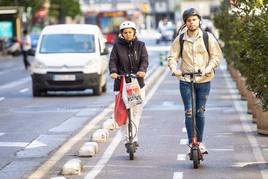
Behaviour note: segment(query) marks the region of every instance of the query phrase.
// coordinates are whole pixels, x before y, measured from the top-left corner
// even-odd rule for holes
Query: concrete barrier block
[[[82,164],[81,160],[79,159],[72,159],[70,160],[64,164],[63,168],[62,169],[62,175],[80,175],[83,167]]]
[[[97,131],[94,132],[92,136],[92,141],[94,142],[103,143],[107,141],[107,133],[106,132],[97,130]]]
[[[113,130],[117,127],[116,126],[115,122],[113,118],[110,118],[108,119],[104,122],[103,123],[102,128],[104,129]]]
[[[99,147],[97,142],[86,142],[89,143],[91,145],[93,145],[95,149],[95,153],[98,153],[99,151]]]
[[[106,134],[106,138],[110,137],[109,136],[109,130],[107,129],[98,129],[97,131],[101,133],[105,133]]]
[[[96,146],[93,144],[89,142],[85,143],[80,149],[79,152],[78,156],[79,154],[79,157],[93,157],[96,153]]]

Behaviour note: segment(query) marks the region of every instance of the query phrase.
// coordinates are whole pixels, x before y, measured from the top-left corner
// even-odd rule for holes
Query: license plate
[[[53,78],[54,81],[75,81],[76,79],[75,75],[54,75]]]

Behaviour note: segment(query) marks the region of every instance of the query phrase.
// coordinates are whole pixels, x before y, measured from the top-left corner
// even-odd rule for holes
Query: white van
[[[97,25],[73,24],[64,24],[60,25],[53,25],[45,27],[42,31],[38,42],[33,63],[31,65],[32,89],[33,96],[40,96],[50,90],[56,91],[61,90],[78,90],[93,89],[93,95],[99,95],[106,90],[106,78],[108,71],[108,50],[105,46],[105,40],[100,30]]]

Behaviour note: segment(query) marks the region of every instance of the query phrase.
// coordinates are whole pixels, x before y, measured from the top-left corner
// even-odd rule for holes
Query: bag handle
[[[123,83],[124,81],[122,80],[125,80],[125,76],[123,75],[121,75],[120,88],[120,92],[122,92],[123,87]]]

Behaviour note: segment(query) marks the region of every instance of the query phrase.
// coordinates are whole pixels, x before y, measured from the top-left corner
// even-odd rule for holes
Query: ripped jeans
[[[194,84],[195,88],[196,100],[196,122],[197,140],[198,142],[202,142],[203,138],[203,134],[205,122],[205,117],[204,115],[206,102],[209,94],[210,88],[210,82],[205,82],[207,83],[196,83]],[[192,139],[192,114],[191,93],[191,84],[190,82],[180,81],[180,91],[182,99],[184,104],[185,114],[185,122],[188,138],[189,145],[191,143]]]

